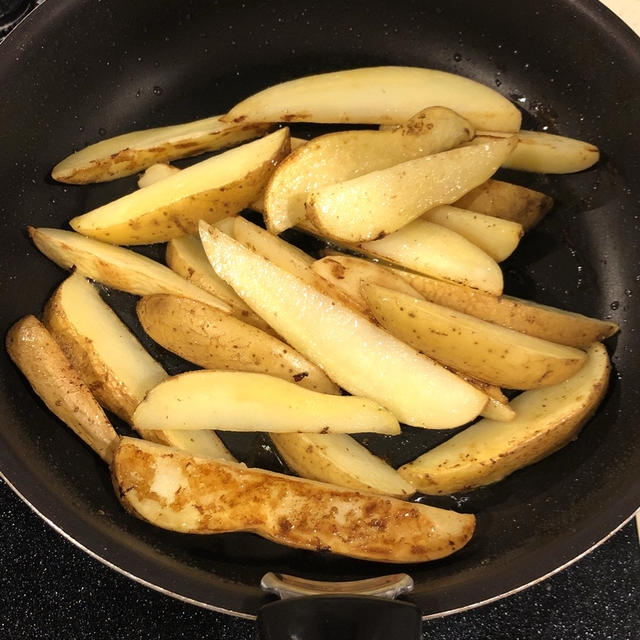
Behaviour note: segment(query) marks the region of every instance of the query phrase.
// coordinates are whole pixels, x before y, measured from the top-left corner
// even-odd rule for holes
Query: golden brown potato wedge
[[[232,315],[264,331],[272,331],[267,323],[253,312],[235,292],[232,288],[216,275],[206,256],[199,237],[196,233],[172,239],[167,243],[165,258],[168,266],[178,274],[222,301],[229,306]],[[226,218],[230,222],[233,226],[233,218]],[[220,228],[218,222],[215,227]]]
[[[369,256],[385,260],[401,267],[440,279],[458,283],[496,295],[501,294],[503,289],[503,276],[499,265],[479,247],[457,233],[440,225],[419,218],[393,233],[381,239],[357,245],[357,250]]]
[[[45,327],[33,316],[26,316],[13,325],[6,336],[6,347],[10,357],[26,377],[33,389],[51,411],[66,424],[107,463],[111,462],[113,452],[118,442],[118,436],[88,387],[70,363],[56,342]]]
[[[447,494],[466,490],[496,482],[518,469],[538,461],[562,447],[575,438],[585,423],[592,415],[606,392],[610,366],[606,348],[595,342],[589,349],[586,365],[577,373],[562,383],[547,388],[524,392],[511,402],[517,416],[510,422],[481,420],[452,438],[399,469],[400,473],[424,494]]]
[[[382,287],[373,283],[364,283],[363,294],[375,316],[382,326],[394,335],[439,362],[490,384],[511,389],[530,389],[554,385],[570,377],[582,367],[586,359],[585,352],[574,348],[542,340],[427,301],[414,298],[403,293]]]
[[[50,228],[39,228],[29,227],[28,232],[35,245],[46,256],[62,268],[75,270],[79,273],[111,288],[121,290],[136,295],[148,295],[156,293],[171,293],[191,298],[216,307],[225,312],[231,311],[227,304],[179,275],[164,265],[131,250],[115,246],[86,237],[74,232]]]
[[[474,127],[487,130],[516,132],[520,129],[521,116],[517,108],[493,89],[464,77],[438,70],[398,66],[380,66],[341,71],[303,77],[273,86],[251,96],[235,106],[222,119],[227,122],[294,122],[299,121],[329,123],[402,124],[421,109],[431,106],[443,106],[451,109],[470,121]]]
[[[293,547],[341,554],[368,560],[391,562],[421,562],[447,556],[466,544],[471,537],[475,526],[474,516],[320,483],[258,469],[249,469],[242,465],[193,457],[155,444],[123,437],[115,454],[112,469],[114,485],[123,505],[135,515],[161,528],[186,533],[207,534],[249,530],[275,542]]]
[[[614,322],[593,318],[576,313],[504,295],[500,297],[466,287],[407,272],[398,271],[426,300],[532,336],[560,344],[581,348],[587,347],[593,342],[600,341],[615,334],[620,329]]]
[[[509,169],[541,173],[556,174],[574,173],[589,168],[599,160],[599,149],[594,145],[584,141],[539,131],[520,130],[517,135],[518,143],[513,151],[502,166]],[[478,132],[478,135],[502,136],[502,133],[490,132]]]
[[[147,244],[166,241],[195,231],[200,218],[212,222],[239,212],[257,198],[280,160],[289,152],[289,131],[285,128],[264,137],[204,160],[149,186],[126,195],[71,220],[70,225],[79,233],[111,244]]]
[[[432,428],[449,428],[463,424],[477,416],[486,403],[486,396],[470,385],[378,327],[355,312],[292,275],[207,224],[202,222],[200,232],[204,248],[214,269],[291,345],[322,368],[330,378],[350,393],[371,398],[392,411],[400,421],[411,425]]]
[[[490,216],[448,205],[443,205],[430,210],[422,215],[423,219],[438,224],[458,233],[484,251],[497,262],[505,260],[517,247],[523,234],[523,227],[518,223],[498,217]]]
[[[430,107],[413,116],[407,123],[392,131],[358,130],[345,131],[318,136],[287,157],[276,169],[265,188],[264,203],[264,215],[266,226],[272,233],[277,234],[295,225],[306,216],[305,201],[308,193],[322,186],[340,182],[412,159],[454,148],[473,138],[473,128],[470,123],[451,110],[441,107]]]
[[[131,424],[133,412],[149,390],[168,377],[166,372],[145,350],[136,338],[102,299],[94,287],[79,274],[73,274],[59,286],[45,308],[45,324],[69,360],[96,397],[100,404]],[[219,438],[211,431],[193,432],[189,434],[180,431],[160,430],[146,431],[141,429],[140,434],[145,438],[182,449],[199,455],[234,460]]]
[[[92,144],[66,158],[55,166],[52,172],[53,179],[63,182],[77,184],[108,181],[136,173],[156,163],[161,163],[231,146],[265,133],[269,128],[269,124],[244,123],[240,125],[224,123],[220,119],[220,115],[193,122],[127,133]]]
[[[150,390],[133,414],[133,425],[140,429],[172,429],[184,430],[217,429],[228,431],[304,432],[321,433],[381,433],[393,435],[401,431],[394,415],[372,400],[363,397],[326,394],[306,389],[291,382],[261,373],[229,371],[197,370],[180,374],[167,379]]]
[[[553,199],[543,193],[517,185],[494,179],[490,179],[475,188],[455,202],[455,206],[492,216],[514,221],[522,225],[524,231],[531,229],[549,212],[553,205]]]
[[[282,341],[264,332],[214,308],[189,299],[168,295],[155,295],[142,298],[137,305],[137,313],[144,330],[159,344],[188,361],[208,369],[244,371],[269,374],[318,392],[327,393],[339,393],[339,389],[318,366],[311,362]]]
[[[338,183],[319,187],[310,192],[305,202],[307,217],[318,230],[330,238],[343,242],[356,243],[378,239],[399,229],[430,209],[440,205],[451,204],[492,176],[515,146],[515,137],[507,138],[492,138],[482,142],[410,160]]]
[[[373,454],[369,450],[347,434],[281,433],[272,433],[270,436],[280,454],[289,468],[301,477],[353,489],[366,491],[403,498],[407,498],[415,493],[413,486],[401,477],[394,468]]]

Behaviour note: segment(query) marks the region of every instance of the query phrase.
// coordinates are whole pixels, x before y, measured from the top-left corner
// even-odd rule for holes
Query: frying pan
[[[245,533],[202,538],[158,530],[125,514],[114,495],[106,468],[83,444],[48,414],[3,352],[0,403],[0,470],[12,487],[44,517],[101,560],[151,586],[212,609],[252,618],[273,599],[258,587],[263,573],[273,571],[321,580],[356,580],[404,570],[416,583],[407,598],[427,618],[495,599],[545,576],[591,548],[630,517],[640,503],[640,439],[635,435],[640,412],[637,384],[639,337],[634,330],[639,311],[640,164],[633,130],[640,117],[640,46],[636,37],[604,7],[593,0],[534,3],[449,1],[285,2],[126,1],[58,0],[42,4],[0,47],[0,144],[4,191],[0,206],[3,305],[0,314],[3,334],[21,315],[36,312],[65,275],[30,246],[24,226],[65,226],[69,218],[134,189],[134,178],[87,187],[59,186],[48,177],[51,167],[68,153],[98,139],[134,129],[186,121],[225,111],[240,99],[270,84],[311,73],[361,66],[399,64],[439,68],[468,76],[496,88],[522,109],[525,125],[588,140],[601,147],[602,159],[595,168],[571,176],[539,176],[504,172],[502,177],[553,195],[557,205],[540,227],[527,235],[515,256],[504,264],[506,292],[596,316],[613,318],[622,326],[620,335],[608,343],[615,369],[605,402],[577,440],[555,455],[488,488],[426,502],[478,514],[477,534],[467,547],[448,559],[415,566],[393,566],[287,549]],[[399,464],[447,437],[446,433],[417,434],[411,430],[397,440],[370,439],[371,448]],[[260,436],[253,439],[230,438],[229,445],[249,462],[277,469],[280,463]],[[125,321],[135,326],[130,296],[106,294]],[[145,339],[146,347],[174,372],[184,365]]]

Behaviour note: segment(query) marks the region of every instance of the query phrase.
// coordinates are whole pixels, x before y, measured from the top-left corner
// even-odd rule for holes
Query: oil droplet
[[[625,289],[625,295],[630,298],[632,297],[632,290],[630,289]]]
[[[163,91],[162,87],[158,86],[154,86],[153,89],[153,94],[157,96],[161,95],[163,92]]]
[[[461,54],[456,52],[453,56],[453,58],[456,62],[460,62],[462,60],[462,56]]]
[[[616,310],[618,309],[620,305],[619,301],[615,300],[616,301],[611,302],[610,306],[611,310]]]

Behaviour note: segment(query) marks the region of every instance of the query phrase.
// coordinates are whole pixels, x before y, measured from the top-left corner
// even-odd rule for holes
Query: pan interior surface
[[[588,140],[601,148],[601,162],[591,169],[575,175],[547,176],[502,171],[502,178],[548,193],[557,203],[545,221],[526,236],[516,254],[503,265],[507,293],[618,322],[622,332],[608,344],[615,370],[606,400],[579,438],[561,451],[491,487],[427,502],[478,514],[477,533],[468,546],[448,559],[416,566],[382,565],[288,549],[245,533],[205,537],[160,531],[125,514],[114,494],[106,467],[44,409],[3,351],[0,435],[0,471],[29,504],[83,548],[134,578],[195,603],[251,617],[267,599],[258,588],[262,575],[270,570],[323,580],[352,580],[405,570],[416,581],[412,598],[426,615],[443,613],[501,596],[570,562],[622,523],[640,505],[640,442],[634,430],[640,418],[635,320],[639,315],[640,161],[633,132],[640,115],[640,45],[632,33],[596,1],[535,3],[403,2],[298,3],[154,2],[51,0],[42,4],[0,47],[0,82],[8,99],[0,101],[1,172],[5,187],[0,209],[4,303],[0,309],[3,334],[22,315],[37,313],[65,274],[37,252],[26,236],[26,225],[65,227],[70,218],[134,189],[135,177],[87,187],[60,185],[49,179],[50,169],[63,157],[89,143],[135,129],[171,124],[223,113],[241,99],[269,85],[311,73],[365,66],[396,64],[437,68],[467,76],[497,89],[523,111],[523,126]],[[370,438],[372,448],[399,465],[449,435],[445,433],[417,434],[409,430],[398,439]],[[264,437],[228,440],[247,462],[277,468],[279,463]],[[134,326],[133,298],[110,292],[106,297],[130,325]],[[183,364],[142,336],[145,346],[173,372]]]

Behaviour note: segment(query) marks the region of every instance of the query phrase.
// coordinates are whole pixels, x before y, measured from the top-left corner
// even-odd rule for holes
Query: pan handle
[[[350,582],[317,582],[286,575],[269,573],[264,576],[261,585],[263,589],[278,594],[282,599],[263,606],[257,614],[259,637],[264,640],[388,640],[419,640],[421,636],[421,612],[414,604],[393,599],[398,595],[412,589],[414,583],[408,575],[403,574]]]

